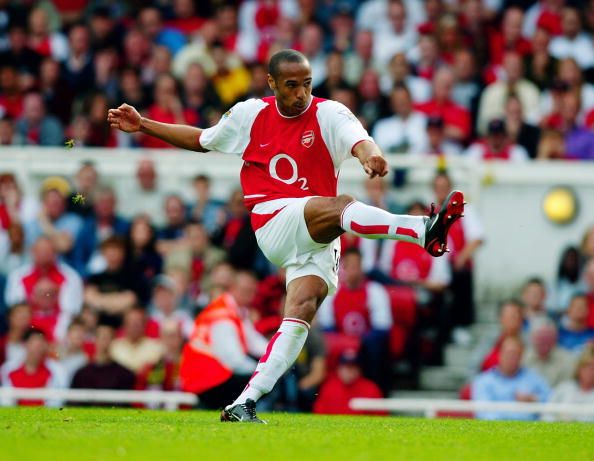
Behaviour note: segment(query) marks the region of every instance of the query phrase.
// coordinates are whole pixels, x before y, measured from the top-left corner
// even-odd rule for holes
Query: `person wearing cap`
[[[382,398],[383,394],[377,385],[372,381],[362,376],[361,368],[359,362],[358,355],[356,350],[346,350],[340,356],[336,374],[330,377],[321,387],[318,397],[313,406],[313,412],[319,414],[374,414],[385,415],[385,412],[370,412],[350,409],[349,402],[354,398]]]
[[[193,320],[186,311],[179,309],[179,305],[176,285],[173,279],[165,274],[156,276],[153,283],[152,299],[150,305],[150,323],[156,327],[155,335],[159,336],[164,324],[173,322],[178,327],[184,338],[189,338],[193,329]]]
[[[428,141],[428,147],[426,153],[436,155],[457,156],[462,154],[462,149],[459,143],[454,142],[451,140],[446,138],[445,133],[445,126],[443,118],[438,115],[432,115],[427,118],[426,130]]]
[[[506,132],[505,122],[501,119],[493,119],[488,124],[486,137],[475,142],[465,151],[465,157],[479,161],[484,160],[488,161],[497,160],[503,161],[522,162],[529,160],[528,154],[524,148],[516,144],[512,144],[508,139]]]
[[[66,198],[70,191],[70,186],[65,179],[56,176],[47,178],[41,185],[41,209],[35,218],[24,222],[25,244],[28,249],[40,236],[45,235],[51,240],[57,252],[68,258],[76,240],[82,228],[83,220],[78,216],[66,211]]]

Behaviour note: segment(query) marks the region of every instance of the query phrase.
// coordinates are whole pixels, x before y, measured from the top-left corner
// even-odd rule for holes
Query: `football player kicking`
[[[421,245],[435,258],[446,253],[447,234],[451,224],[463,215],[464,197],[461,191],[451,192],[436,214],[432,211],[429,217],[398,215],[364,204],[345,194],[337,195],[337,179],[341,163],[352,156],[356,157],[369,177],[386,176],[389,167],[380,150],[354,115],[341,103],[312,96],[311,67],[306,57],[295,50],[281,50],[270,58],[268,81],[275,96],[238,102],[212,128],[202,129],[190,126],[160,123],[143,117],[131,106],[124,104],[107,112],[110,126],[126,132],[141,132],[154,136],[180,148],[201,152],[212,151],[241,155],[243,160],[240,176],[246,206],[251,212],[251,222],[260,248],[271,262],[286,269],[287,294],[282,324],[271,339],[249,383],[240,395],[221,412],[221,421],[246,422],[263,422],[256,416],[256,401],[271,390],[280,377],[293,365],[306,340],[311,322],[324,297],[336,290],[340,250],[340,234],[347,232],[366,238],[403,240]]]

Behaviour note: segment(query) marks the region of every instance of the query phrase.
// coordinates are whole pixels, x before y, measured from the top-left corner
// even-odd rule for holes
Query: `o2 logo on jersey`
[[[269,165],[269,173],[271,177],[286,184],[291,185],[297,183],[302,190],[309,190],[307,183],[307,178],[299,177],[298,166],[295,160],[287,154],[281,153],[271,158]],[[282,165],[287,161],[291,172],[288,177],[281,177],[278,172],[279,164]],[[287,170],[286,169],[283,165],[283,170]]]
[[[305,132],[304,132],[301,139],[301,143],[304,147],[309,148],[313,145],[315,138],[314,132],[313,130],[309,130]]]

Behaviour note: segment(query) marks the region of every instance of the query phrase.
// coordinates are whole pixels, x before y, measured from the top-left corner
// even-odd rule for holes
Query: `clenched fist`
[[[370,178],[373,178],[377,176],[384,177],[388,172],[388,165],[386,160],[382,155],[372,154],[367,158],[363,164],[363,168]]]
[[[110,125],[110,127],[118,129],[125,132],[132,133],[139,131],[141,127],[141,116],[135,108],[129,105],[124,103],[116,109],[110,109],[108,112],[107,120]]]

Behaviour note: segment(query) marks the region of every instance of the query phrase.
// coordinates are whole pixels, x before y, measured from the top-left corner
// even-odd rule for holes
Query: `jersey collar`
[[[275,107],[279,116],[286,119],[293,119],[298,117],[302,115],[308,111],[313,101],[313,96],[311,96],[308,104],[304,110],[300,113],[296,115],[292,116],[287,116],[282,114],[278,108],[277,102],[275,97]]]

